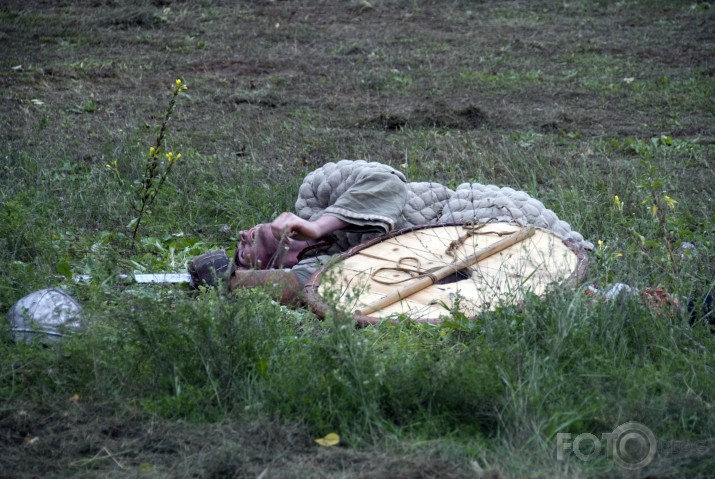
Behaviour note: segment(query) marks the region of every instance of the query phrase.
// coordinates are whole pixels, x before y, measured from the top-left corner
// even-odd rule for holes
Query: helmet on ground
[[[77,301],[61,290],[50,288],[33,292],[17,301],[7,313],[12,328],[11,333],[13,340],[18,341],[31,342],[36,339],[43,343],[59,341],[65,334],[81,329],[82,325],[80,316],[81,308]]]

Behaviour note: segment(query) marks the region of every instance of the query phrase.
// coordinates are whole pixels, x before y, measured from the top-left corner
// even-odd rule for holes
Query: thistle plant
[[[137,215],[128,226],[132,231],[132,245],[134,245],[140,224],[144,216],[155,199],[160,189],[176,163],[181,158],[181,154],[168,151],[162,156],[163,145],[168,123],[174,109],[178,95],[188,88],[181,79],[177,79],[173,88],[173,93],[157,135],[154,145],[149,148],[149,153],[145,160],[144,176],[137,193],[137,200],[134,206]]]

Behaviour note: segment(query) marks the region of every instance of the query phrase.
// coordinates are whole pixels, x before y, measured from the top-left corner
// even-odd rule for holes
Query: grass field
[[[547,477],[712,477],[715,466],[715,337],[704,301],[715,285],[715,4],[703,1],[467,0],[275,1],[9,1],[0,6],[0,308],[3,314],[22,296],[45,287],[63,288],[81,304],[87,328],[52,347],[11,342],[6,321],[0,338],[0,477],[316,477],[496,478]],[[437,181],[453,187],[468,180],[526,190],[596,245],[584,284],[471,318],[458,314],[437,327],[402,322],[357,329],[345,314],[320,320],[306,310],[280,307],[263,291],[188,290],[184,287],[128,285],[118,278],[121,273],[184,271],[190,258],[217,248],[233,248],[239,231],[292,209],[303,175],[323,164],[345,158],[381,161],[404,171],[411,181]],[[638,293],[607,302],[584,294],[590,285],[606,291],[613,283],[667,291],[680,306],[651,307]],[[647,436],[642,426],[658,441],[646,467],[624,468]],[[154,187],[171,162],[160,189],[147,195],[146,171],[155,157]],[[625,432],[640,436],[617,450],[604,434]],[[314,440],[338,433],[338,446],[320,446]],[[93,282],[74,284],[76,274],[92,274]]]

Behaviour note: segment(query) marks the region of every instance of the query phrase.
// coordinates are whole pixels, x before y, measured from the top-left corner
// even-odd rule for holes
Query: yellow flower
[[[185,85],[181,79],[176,79],[175,83],[176,87],[176,91],[177,93],[180,92],[187,90],[188,87]]]
[[[604,246],[604,241],[599,239],[597,243],[598,243],[598,247],[601,248]]]
[[[678,203],[677,201],[667,195],[664,195],[663,199],[666,203],[671,209],[674,209],[676,204]]]
[[[157,152],[156,151],[155,147],[151,146],[153,147],[150,147],[149,151],[150,155],[154,156],[153,155]]]
[[[176,163],[181,157],[182,156],[181,153],[179,153],[175,155],[174,154],[173,152],[167,152],[166,155],[167,160],[172,164]]]

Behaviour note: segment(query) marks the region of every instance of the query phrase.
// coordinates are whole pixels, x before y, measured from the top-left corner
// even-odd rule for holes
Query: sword
[[[117,276],[120,280],[130,283],[145,284],[188,284],[192,289],[195,285],[189,273],[139,273],[137,274],[121,274]],[[91,281],[93,279],[92,275],[75,275],[73,280],[77,283],[82,283]]]
[[[211,286],[216,284],[219,279],[225,278],[229,269],[229,265],[230,261],[224,249],[219,249],[198,256],[191,260],[188,265],[189,273],[151,273],[119,274],[118,278],[123,281],[130,283],[145,284],[187,284],[192,288],[198,287],[192,278],[198,278],[198,283]],[[77,283],[87,282],[92,280],[92,275],[76,275],[73,280]]]

